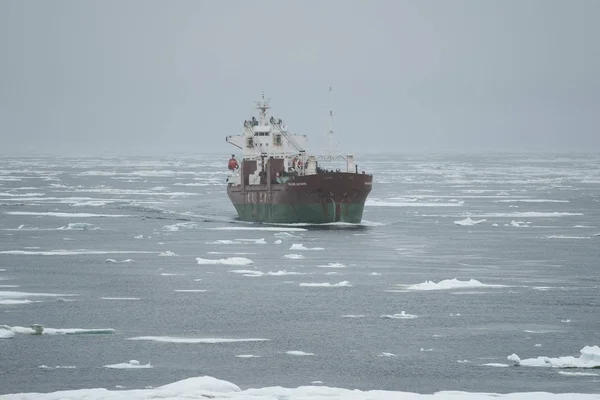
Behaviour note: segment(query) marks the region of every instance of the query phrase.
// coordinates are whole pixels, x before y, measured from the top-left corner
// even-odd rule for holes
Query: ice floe
[[[381,318],[388,319],[414,319],[419,317],[417,315],[409,314],[408,315],[405,311],[401,311],[401,313],[389,315],[381,315]]]
[[[190,338],[182,337],[160,336],[143,336],[139,337],[128,338],[127,340],[142,341],[149,341],[171,343],[194,344],[217,344],[224,343],[247,342],[258,342],[269,341],[269,339],[257,338],[236,338],[238,339],[230,338]]]
[[[239,358],[260,358],[262,357],[258,355],[246,354],[240,354],[242,355],[237,355],[234,357]]]
[[[93,224],[89,223],[75,222],[77,223],[68,223],[68,225],[58,228],[58,230],[100,230],[100,228],[99,227],[95,227]]]
[[[133,217],[133,215],[107,214],[80,213],[54,212],[38,212],[16,211],[9,212],[4,213],[9,215],[26,216],[47,216],[67,218],[101,218],[114,218]]]
[[[7,398],[18,398],[22,400],[58,400],[67,398],[73,400],[85,399],[94,400],[152,400],[214,398],[233,400],[243,400],[247,399],[262,400],[278,399],[285,400],[351,399],[356,400],[390,400],[401,399],[412,400],[423,399],[446,400],[552,400],[556,399],[583,400],[597,400],[600,396],[596,394],[587,394],[565,393],[556,394],[545,392],[515,392],[503,394],[491,393],[476,393],[457,391],[441,391],[431,394],[423,394],[395,391],[372,390],[368,391],[321,386],[303,386],[295,388],[288,388],[280,386],[248,389],[243,390],[233,383],[207,376],[189,378],[169,384],[155,388],[127,390],[89,389],[79,389],[42,394],[38,393],[20,393],[16,395],[7,395]],[[313,385],[323,383],[320,381],[312,381]]]
[[[141,300],[141,298],[135,297],[102,297],[99,299],[103,300],[122,301],[136,301]]]
[[[151,254],[157,252],[145,251],[109,251],[91,250],[80,249],[76,250],[58,250],[40,251],[18,250],[14,250],[0,251],[0,254],[23,255],[39,255],[58,256],[81,255],[95,255],[118,254]]]
[[[291,227],[273,227],[251,226],[230,226],[232,227],[227,227],[207,228],[210,230],[227,230],[250,231],[267,231],[288,232],[300,232],[307,231],[307,228]]]
[[[508,356],[507,359],[517,365],[535,367],[571,368],[600,368],[600,347],[596,346],[585,346],[580,351],[580,357],[566,356],[553,358],[543,356],[535,358],[525,359],[520,359],[520,357],[515,354]]]
[[[58,366],[52,367],[44,365],[41,365],[37,368],[42,369],[75,369],[78,367],[74,366]]]
[[[396,201],[391,201],[381,200],[373,198],[374,199],[369,199],[365,202],[365,206],[370,207],[459,207],[464,204],[460,202],[451,202],[447,203],[437,202],[429,202],[407,201],[402,202]]]
[[[134,262],[134,260],[132,259],[125,259],[120,261],[113,259],[109,259],[111,258],[107,259],[106,258],[105,262],[112,263],[127,263]]]
[[[150,363],[146,364],[142,364],[137,360],[130,360],[129,362],[109,365],[104,365],[104,368],[115,369],[144,369],[153,368],[153,367]]]
[[[461,281],[455,278],[456,279],[451,279],[443,280],[437,283],[431,281],[427,281],[423,283],[411,285],[407,286],[406,289],[411,290],[445,290],[461,288],[468,288],[491,287],[506,287],[503,285],[496,285],[484,284],[477,280],[473,279],[466,281]]]
[[[343,315],[340,317],[345,318],[361,318],[365,317],[365,315],[351,314],[346,314],[348,315]]]
[[[525,212],[503,213],[488,213],[478,214],[477,217],[481,217],[488,218],[496,217],[501,218],[499,217],[519,218],[519,217],[523,218],[532,217],[530,218],[543,217],[552,217],[575,216],[582,216],[582,213],[564,212],[536,212],[532,211],[530,212]]]
[[[254,277],[259,277],[263,275],[264,275],[264,273],[260,271],[254,270],[229,270],[228,272],[239,274],[242,274],[243,276]]]
[[[158,254],[159,256],[168,257],[175,257],[179,256],[179,255],[171,251],[167,250],[168,251],[161,252]]]
[[[380,357],[396,357],[396,355],[392,353],[387,352],[383,352],[377,355]]]
[[[476,220],[474,220],[469,217],[466,217],[468,218],[462,220],[456,221],[454,221],[454,224],[462,226],[469,226],[476,225],[482,223],[486,221],[486,219]]]
[[[295,254],[287,254],[282,257],[289,259],[304,259],[305,257],[303,255]]]
[[[324,250],[324,248],[320,247],[316,247],[310,248],[306,247],[302,244],[292,244],[292,247],[291,245],[290,250]]]
[[[314,355],[314,353],[310,353],[302,351],[300,351],[291,350],[286,352],[286,354],[290,355],[299,356],[310,356]]]
[[[162,226],[162,230],[165,231],[170,232],[174,232],[178,231],[182,228],[187,229],[192,229],[197,227],[197,224],[196,224],[192,222],[182,222],[174,224]]]
[[[343,282],[335,283],[327,283],[329,282],[321,283],[300,283],[299,286],[308,287],[351,287],[352,285],[347,281],[341,281]]]
[[[0,329],[8,330],[20,334],[43,335],[75,335],[98,334],[112,334],[116,332],[115,329],[109,328],[93,328],[89,329],[83,328],[63,328],[59,329],[53,328],[47,328],[41,325],[34,324],[29,327],[14,326],[0,325]]]
[[[232,266],[241,265],[249,265],[253,264],[253,261],[247,258],[241,257],[230,257],[232,258],[216,259],[212,259],[196,258],[198,265],[228,265]]]
[[[497,367],[503,368],[504,367],[509,367],[509,365],[508,364],[498,363],[485,363],[487,364],[482,364],[482,366]]]
[[[321,268],[346,268],[348,267],[344,264],[340,263],[335,262],[337,263],[331,263],[324,265],[319,265],[316,267]]]
[[[0,305],[15,305],[30,304],[34,302],[30,300],[20,300],[10,299],[6,299],[4,300],[0,300]]]
[[[274,271],[276,272],[269,271],[267,274],[267,275],[272,276],[278,276],[297,275],[306,275],[306,273],[283,270],[279,270],[281,271]]]
[[[551,236],[546,236],[547,239],[591,239],[591,237],[589,236],[579,236],[561,235],[549,235]]]
[[[1,326],[0,329],[0,339],[9,339],[14,337],[15,335],[15,333],[8,329],[3,329]]]
[[[558,372],[560,375],[569,376],[588,376],[586,377],[593,376],[600,376],[600,374],[595,373],[583,372],[574,372],[560,371]]]

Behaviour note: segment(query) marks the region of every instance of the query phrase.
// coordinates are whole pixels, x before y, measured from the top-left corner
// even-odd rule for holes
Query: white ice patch
[[[324,248],[318,247],[308,248],[303,245],[304,244],[292,244],[292,247],[291,245],[290,250],[324,250]]]
[[[579,236],[561,235],[549,235],[551,236],[546,236],[547,239],[591,239],[591,237],[589,236]]]
[[[44,365],[41,365],[37,368],[44,369],[75,369],[78,367],[74,366],[58,366],[52,367]]]
[[[396,357],[396,355],[392,353],[387,352],[383,352],[377,355],[380,357]]]
[[[108,258],[110,259],[106,259],[105,262],[112,263],[129,263],[135,261],[132,259],[125,259],[120,261],[113,259]]]
[[[3,329],[1,326],[0,328],[0,339],[9,339],[14,337],[15,335],[15,333],[10,330],[6,329]]]
[[[99,227],[95,227],[93,224],[89,223],[83,223],[80,222],[76,223],[68,223],[68,225],[58,228],[60,230],[100,230],[100,228]]]
[[[290,350],[292,351],[288,351],[285,353],[289,355],[300,356],[310,356],[314,355],[314,353],[310,353],[301,351]]]
[[[42,325],[31,325],[31,327],[12,326],[0,325],[0,328],[12,331],[14,333],[22,334],[39,335],[75,335],[98,334],[112,334],[116,332],[115,329],[109,328],[93,328],[89,329],[81,328],[68,328],[60,329],[43,327]]]
[[[506,287],[503,285],[496,285],[484,284],[474,279],[471,279],[467,281],[461,281],[457,279],[450,279],[446,280],[443,280],[437,283],[431,281],[427,281],[423,283],[412,285],[407,286],[406,289],[411,290],[420,290],[424,291],[431,290],[447,290],[461,288],[468,288],[491,287]]]
[[[203,293],[207,291],[208,290],[198,289],[177,289],[173,291],[175,292],[186,293]]]
[[[319,265],[316,267],[321,268],[347,268],[347,266],[341,263],[328,263],[330,264],[323,265]]]
[[[207,228],[210,230],[227,230],[250,231],[267,231],[288,232],[302,232],[307,230],[306,228],[290,227],[271,227],[253,226],[249,227],[237,226],[230,226],[232,227],[227,227]]]
[[[419,317],[416,315],[408,314],[404,311],[400,311],[402,312],[398,314],[386,315],[381,315],[381,318],[388,319],[414,319]]]
[[[260,271],[254,270],[229,270],[228,272],[239,274],[242,274],[243,276],[252,277],[259,277],[264,275],[264,273]]]
[[[32,297],[64,297],[73,296],[75,295],[65,294],[42,293],[17,292],[13,291],[0,291],[0,299],[8,299]]]
[[[4,213],[9,215],[28,216],[47,216],[67,218],[99,218],[101,217],[112,218],[133,217],[133,215],[106,214],[80,213],[53,212],[37,212],[15,211],[7,212]]]
[[[209,242],[206,242],[206,244],[223,244],[227,245],[238,244],[248,243],[259,244],[267,244],[266,240],[264,238],[261,238],[257,239],[236,239],[232,240],[226,239],[217,240]]]
[[[247,342],[256,342],[269,341],[269,339],[257,338],[240,338],[236,339],[230,338],[187,338],[183,337],[157,336],[144,336],[140,337],[129,338],[126,340],[145,341],[149,341],[171,343],[194,344],[217,344],[224,343]]]
[[[360,315],[348,314],[346,315],[342,315],[342,318],[362,318],[366,316],[364,315]]]
[[[581,355],[578,357],[568,356],[553,358],[544,356],[530,359],[521,359],[515,354],[508,356],[507,359],[517,365],[535,367],[571,368],[596,368],[600,367],[600,347],[596,346],[585,346],[580,351]]]
[[[535,212],[525,212],[503,213],[490,213],[478,214],[477,217],[491,218],[494,217],[525,218],[548,217],[578,216],[582,216],[582,213],[564,212]]]
[[[504,367],[509,367],[509,365],[508,364],[498,363],[488,363],[486,364],[482,364],[482,366],[497,367],[503,368]]]
[[[365,206],[370,207],[459,207],[463,205],[463,202],[441,203],[443,202],[422,202],[412,201],[404,202],[392,201],[388,201],[372,198],[374,199],[369,199],[365,202]]]
[[[289,259],[304,259],[305,257],[303,255],[295,254],[287,254],[282,257]]]
[[[237,355],[234,357],[239,358],[260,358],[261,356],[249,354],[240,354],[242,355]]]
[[[278,276],[297,275],[306,275],[306,273],[290,271],[282,270],[274,272],[270,271],[267,274],[267,275],[272,276]]]
[[[579,372],[574,372],[561,371],[557,372],[561,375],[568,376],[600,376],[600,374],[595,373]]]
[[[167,251],[162,252],[158,254],[159,256],[168,257],[175,257],[179,256],[179,255],[171,251],[167,250]]]
[[[109,365],[105,365],[104,368],[115,369],[144,369],[153,368],[153,367],[150,363],[146,364],[142,364],[137,360],[130,360],[129,362]]]
[[[103,300],[122,301],[137,301],[142,299],[135,297],[102,297],[99,299]]]
[[[15,305],[30,304],[34,303],[34,302],[30,300],[25,300],[6,299],[4,300],[0,300],[0,305]]]
[[[197,227],[198,226],[194,223],[190,222],[180,222],[182,223],[178,223],[170,225],[163,226],[161,230],[169,232],[174,232],[178,231],[183,228],[186,229],[192,229]]]
[[[352,285],[347,281],[341,281],[343,282],[335,283],[327,283],[329,282],[321,283],[300,283],[299,286],[306,287],[352,287]]]
[[[535,203],[568,203],[569,201],[570,200],[565,200],[545,199],[504,199],[500,200],[496,200],[493,202],[498,203],[507,203],[516,202]]]
[[[466,217],[468,218],[462,220],[456,221],[454,221],[454,224],[462,226],[469,226],[476,225],[482,223],[486,221],[486,219],[476,220],[474,220],[469,217]]]
[[[282,244],[282,240],[276,240],[275,239],[274,244]]]
[[[0,254],[23,255],[39,255],[58,256],[81,255],[95,255],[118,254],[151,254],[156,252],[144,251],[109,251],[91,250],[79,249],[77,250],[60,250],[38,251],[16,250],[0,251]]]
[[[253,261],[247,258],[241,257],[230,257],[232,258],[218,259],[212,259],[196,258],[198,265],[225,265],[236,266],[249,265],[253,264]]]

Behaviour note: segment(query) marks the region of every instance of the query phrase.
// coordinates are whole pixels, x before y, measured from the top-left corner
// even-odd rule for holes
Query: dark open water
[[[0,303],[0,323],[16,329],[38,323],[50,328],[114,328],[115,335],[32,335],[17,332],[13,339],[0,339],[0,394],[90,387],[135,388],[161,385],[192,376],[209,375],[247,387],[298,386],[321,380],[327,386],[367,389],[386,389],[429,393],[439,390],[510,392],[514,391],[599,392],[600,376],[564,376],[559,368],[496,367],[483,364],[512,364],[505,359],[514,352],[523,358],[577,356],[584,346],[600,345],[600,157],[596,155],[484,155],[373,156],[359,158],[360,167],[376,175],[362,226],[281,227],[277,230],[234,230],[265,227],[239,223],[225,193],[226,156],[186,158],[0,158]],[[427,291],[407,289],[406,285],[457,278],[462,281],[473,279],[490,286]],[[177,343],[127,339],[145,337],[263,339],[268,341],[221,343]],[[252,265],[197,265],[196,259],[248,258]],[[107,369],[103,365],[123,363],[133,359],[152,364],[152,369]],[[418,317],[410,319],[381,318],[404,311]],[[309,287],[300,283],[342,283],[340,287]],[[469,216],[480,223],[468,227],[455,224]],[[325,250],[289,250],[294,243]],[[30,300],[34,303],[7,304],[6,300]],[[330,263],[343,263],[344,268],[321,268]],[[310,356],[289,355],[287,351],[314,353]],[[303,255],[302,259],[283,258],[289,254]],[[236,358],[246,353],[261,358]],[[600,374],[599,370],[569,370]],[[179,256],[160,256],[169,250]],[[180,292],[176,290],[207,290],[203,292]]]

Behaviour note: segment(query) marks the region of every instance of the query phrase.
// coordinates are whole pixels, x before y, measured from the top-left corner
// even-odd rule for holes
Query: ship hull
[[[372,188],[372,175],[335,172],[303,176],[298,176],[282,184],[274,183],[270,185],[229,185],[227,191],[230,199],[236,209],[241,220],[268,223],[301,223],[318,224],[336,222],[359,223],[362,219],[365,201]]]

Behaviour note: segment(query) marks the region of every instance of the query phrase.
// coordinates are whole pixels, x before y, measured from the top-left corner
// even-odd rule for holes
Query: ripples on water
[[[332,224],[321,226],[254,225],[238,221],[225,193],[226,157],[153,159],[149,158],[0,158],[0,322],[10,329],[0,329],[0,350],[3,368],[0,378],[0,393],[11,393],[93,387],[139,388],[157,386],[194,376],[209,375],[246,387],[285,386],[296,387],[316,382],[335,387],[431,393],[442,389],[487,392],[598,392],[600,377],[593,360],[564,371],[564,358],[549,368],[529,367],[537,357],[579,357],[582,348],[600,344],[599,296],[600,222],[600,159],[590,155],[516,155],[470,156],[361,156],[360,167],[374,174],[375,182],[360,225]],[[40,324],[47,328],[40,337],[29,325]],[[522,366],[508,359],[515,352]]]

